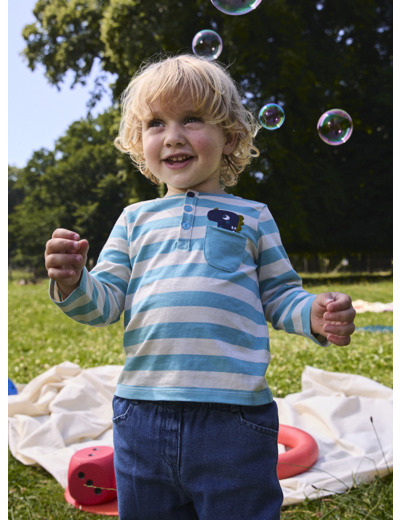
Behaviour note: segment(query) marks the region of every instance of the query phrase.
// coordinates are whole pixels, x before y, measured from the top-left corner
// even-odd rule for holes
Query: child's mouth
[[[170,166],[175,167],[180,167],[187,164],[193,157],[188,155],[178,155],[176,156],[171,156],[163,160]]]

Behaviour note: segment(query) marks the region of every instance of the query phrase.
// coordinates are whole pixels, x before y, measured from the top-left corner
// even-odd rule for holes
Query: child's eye
[[[152,120],[147,123],[147,127],[149,128],[158,127],[162,126],[162,121],[157,119],[153,119],[155,120]]]
[[[185,121],[186,125],[188,123],[193,123],[202,122],[202,119],[200,117],[196,116],[189,116],[191,117],[187,117]]]

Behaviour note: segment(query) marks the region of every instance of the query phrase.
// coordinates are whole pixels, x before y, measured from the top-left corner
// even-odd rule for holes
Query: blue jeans
[[[278,456],[277,440],[278,430],[278,418],[276,402],[260,406],[244,406],[223,404],[161,401],[136,401],[113,397],[115,465],[120,520],[279,520],[283,497],[276,471]]]

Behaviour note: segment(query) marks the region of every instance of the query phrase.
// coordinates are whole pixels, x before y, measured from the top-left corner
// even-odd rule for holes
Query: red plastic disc
[[[81,505],[70,495],[68,487],[67,487],[64,494],[66,501],[72,505],[76,508],[83,511],[108,516],[118,516],[118,504],[117,499],[112,500],[112,501],[101,504],[95,505]]]
[[[298,475],[307,471],[313,466],[318,459],[319,452],[317,444],[312,436],[300,429],[293,427],[284,425],[280,425],[278,437],[278,443],[282,444],[290,449],[283,453],[279,454],[277,469],[278,478],[281,480]]]

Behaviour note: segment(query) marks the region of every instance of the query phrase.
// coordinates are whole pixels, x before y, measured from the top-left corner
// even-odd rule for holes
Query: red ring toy
[[[304,431],[294,427],[283,425],[279,426],[278,443],[282,444],[291,449],[283,453],[279,454],[277,468],[277,473],[279,480],[285,479],[308,471],[315,463],[318,459],[319,452],[318,447],[313,437]]]
[[[98,446],[83,449],[76,452],[71,459],[68,474],[68,485],[65,491],[65,499],[73,506],[85,511],[106,515],[118,515],[118,510],[113,462],[113,447]],[[277,473],[279,480],[291,477],[305,472],[313,466],[318,458],[318,447],[312,436],[302,430],[290,426],[280,425],[278,437],[278,443],[282,444],[291,449],[278,455]]]

